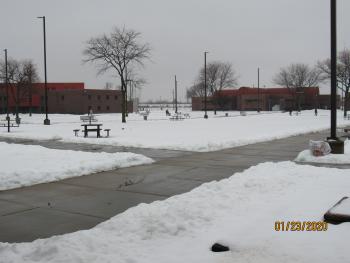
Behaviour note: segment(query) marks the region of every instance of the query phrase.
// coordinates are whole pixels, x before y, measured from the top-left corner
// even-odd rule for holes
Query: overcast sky
[[[152,61],[146,63],[145,68],[140,70],[140,74],[149,82],[142,90],[141,100],[171,98],[175,73],[178,80],[179,95],[184,98],[186,88],[191,85],[204,61],[203,51],[209,51],[207,61],[221,60],[231,62],[239,75],[239,86],[257,86],[257,67],[261,68],[260,86],[274,86],[272,80],[278,69],[291,63],[301,62],[312,65],[321,59],[328,57],[330,52],[330,10],[330,0],[144,0],[62,0],[58,1],[48,0],[0,0],[0,50],[7,48],[9,56],[16,59],[33,59],[43,81],[43,42],[42,23],[36,16],[46,16],[48,82],[85,82],[86,88],[103,88],[106,82],[119,83],[112,72],[99,76],[95,75],[97,71],[94,65],[82,64],[82,52],[88,39],[109,32],[116,26],[130,28],[142,33],[142,41],[148,42],[152,48]],[[345,29],[350,23],[350,0],[338,0],[338,51],[350,46],[350,31]]]

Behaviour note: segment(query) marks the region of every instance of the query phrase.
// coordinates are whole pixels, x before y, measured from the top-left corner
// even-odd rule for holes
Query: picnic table
[[[87,137],[89,132],[96,132],[97,136],[97,138],[101,137],[101,128],[102,124],[93,123],[95,124],[90,123],[88,124],[82,124],[80,125],[84,127],[83,133],[84,131],[84,137]]]
[[[0,127],[6,127],[8,128],[8,132],[10,132],[10,127],[19,127],[19,123],[16,118],[16,120],[10,119],[10,117],[5,117],[7,118],[0,121],[3,123],[0,123]]]

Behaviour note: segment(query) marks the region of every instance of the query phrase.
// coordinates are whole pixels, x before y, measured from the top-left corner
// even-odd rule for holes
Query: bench
[[[240,115],[242,116],[246,116],[247,115],[246,111],[240,111]]]
[[[105,132],[107,132],[107,136],[105,137],[109,137],[109,133],[111,129],[104,129]]]
[[[190,114],[189,113],[185,113],[182,115],[186,118],[190,118]]]
[[[10,123],[9,127],[19,127],[19,125],[18,124]],[[3,127],[8,127],[8,124],[6,123],[0,123],[0,126]]]
[[[182,114],[176,114],[174,115],[173,115],[168,119],[173,120],[184,120],[185,119]]]
[[[19,127],[19,123],[20,124],[17,120],[6,119],[4,119],[0,121],[3,121],[3,123],[0,123],[0,127],[6,127],[8,128],[8,132],[10,132],[10,127]]]
[[[84,116],[80,116],[80,120],[84,122],[96,122],[99,120],[93,115],[85,116],[84,114]]]

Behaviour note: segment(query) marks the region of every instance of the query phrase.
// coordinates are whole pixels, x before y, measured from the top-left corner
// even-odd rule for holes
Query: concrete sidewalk
[[[144,154],[157,160],[155,164],[119,169],[65,180],[58,182],[43,184],[17,189],[0,192],[0,242],[22,242],[90,228],[129,208],[141,203],[148,203],[186,192],[206,182],[226,178],[251,166],[262,162],[271,161],[293,160],[300,151],[308,148],[308,139],[325,139],[329,132],[322,132],[291,137],[270,142],[259,143],[210,153],[201,153],[146,149],[120,148],[105,146],[95,146],[71,144],[63,144],[55,142],[39,143],[45,146],[52,148],[101,151],[119,151],[124,150]],[[26,144],[35,144],[30,142],[21,141]]]

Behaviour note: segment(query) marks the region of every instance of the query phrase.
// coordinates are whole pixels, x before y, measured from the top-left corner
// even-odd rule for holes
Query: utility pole
[[[177,103],[177,79],[175,74],[175,112],[176,114],[178,110]]]
[[[8,125],[8,132],[10,132],[10,125],[9,108],[9,99],[8,82],[8,72],[7,49],[4,50],[5,54],[5,77],[6,93],[6,118]]]
[[[204,82],[205,98],[204,103],[205,113],[204,118],[206,119],[208,118],[207,111],[207,82],[206,69],[207,71],[206,62],[206,56],[208,52],[206,50],[204,53],[204,75],[205,79]]]
[[[257,111],[259,114],[260,110],[260,69],[258,66],[258,106]]]

